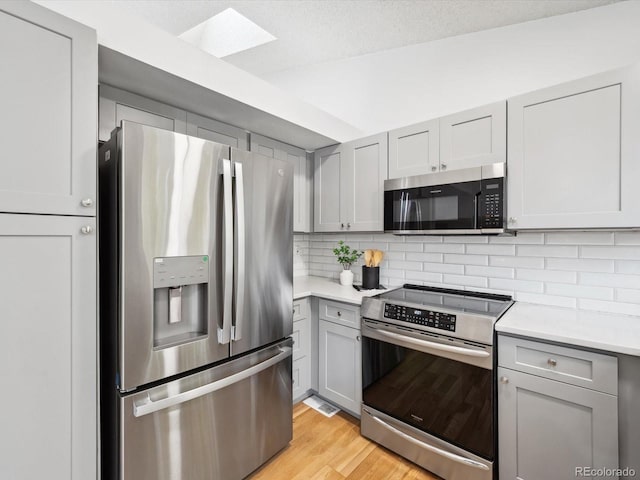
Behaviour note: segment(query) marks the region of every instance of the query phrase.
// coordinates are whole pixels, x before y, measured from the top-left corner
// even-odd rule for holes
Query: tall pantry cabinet
[[[96,478],[97,451],[96,254],[97,41],[95,31],[30,2],[0,1],[0,103],[2,110],[0,117],[0,286],[0,376],[3,392],[0,402],[0,478],[15,480],[49,479],[54,480],[83,480]]]

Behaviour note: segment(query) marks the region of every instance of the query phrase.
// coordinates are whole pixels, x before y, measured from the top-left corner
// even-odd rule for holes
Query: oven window
[[[412,188],[385,192],[385,230],[422,230],[445,229],[474,229],[477,225],[477,215],[476,208],[477,196],[480,192],[480,181],[448,185]]]
[[[492,371],[471,365],[405,348],[363,336],[362,352],[363,378],[363,403],[395,418],[489,460],[493,460],[493,400]]]

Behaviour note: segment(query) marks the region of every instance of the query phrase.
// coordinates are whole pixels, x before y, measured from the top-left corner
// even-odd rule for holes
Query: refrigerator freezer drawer
[[[292,436],[291,371],[291,339],[205,371],[137,393],[123,397],[120,402],[120,423],[122,435],[120,447],[120,480],[225,480],[242,479],[287,445]]]

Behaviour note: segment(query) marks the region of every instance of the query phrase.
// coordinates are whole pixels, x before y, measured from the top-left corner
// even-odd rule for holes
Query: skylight
[[[178,36],[184,40],[219,58],[223,57],[262,45],[277,39],[277,38],[232,8],[228,8]]]

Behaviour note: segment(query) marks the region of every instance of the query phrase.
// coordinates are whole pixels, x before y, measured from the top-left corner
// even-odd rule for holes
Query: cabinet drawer
[[[319,318],[325,320],[350,327],[360,329],[360,307],[339,302],[335,302],[326,300],[319,300]]]
[[[304,298],[293,301],[293,322],[300,320],[304,318],[308,318],[309,314],[309,298]]]
[[[586,351],[513,337],[500,335],[498,339],[498,362],[500,366],[567,383],[614,395],[617,395],[618,374],[617,358],[613,356]]]

